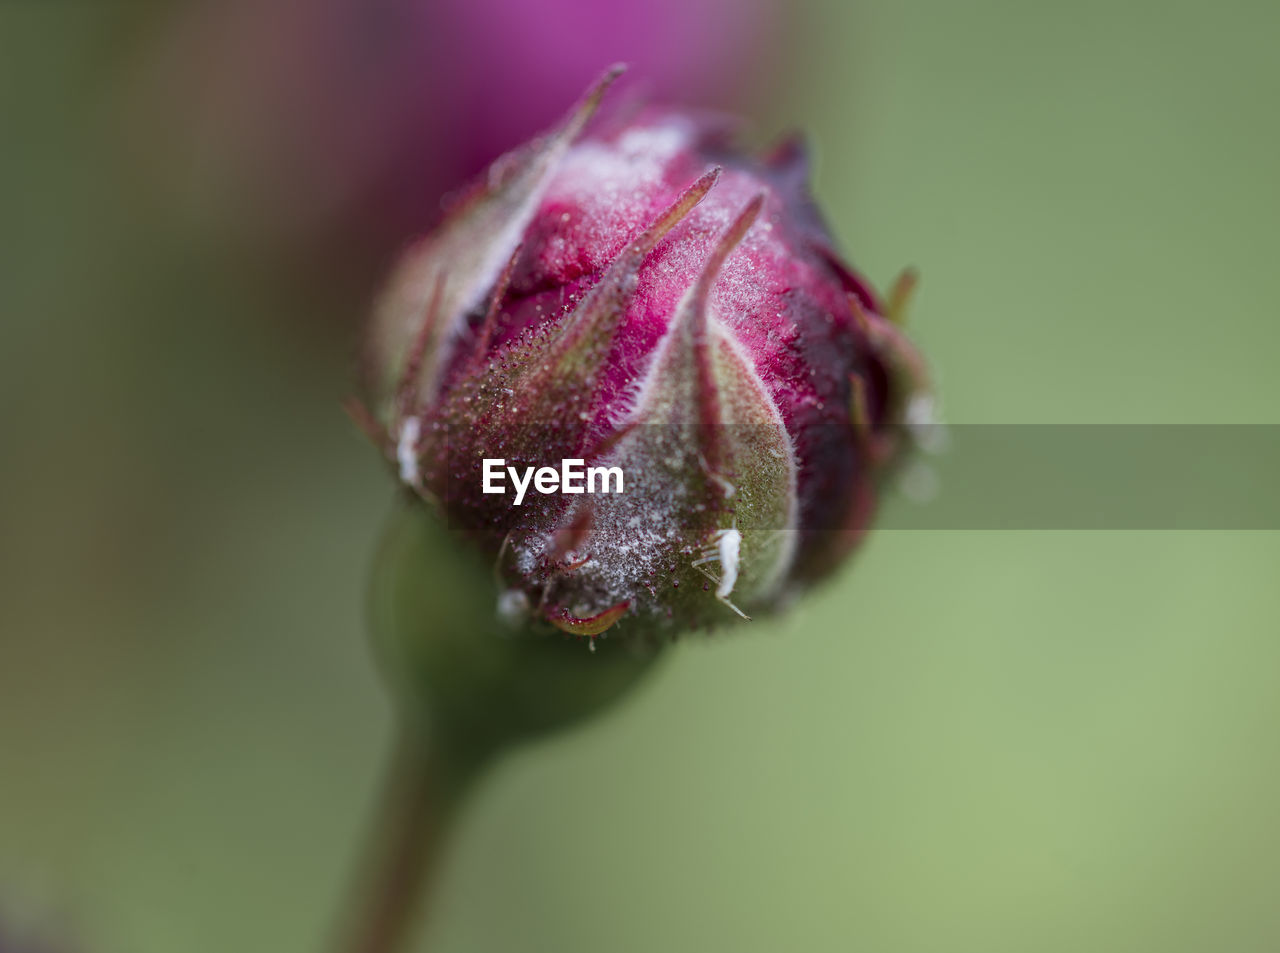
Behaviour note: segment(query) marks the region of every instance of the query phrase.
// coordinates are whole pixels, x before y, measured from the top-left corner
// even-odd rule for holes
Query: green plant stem
[[[345,924],[331,953],[406,953],[420,912],[428,912],[434,878],[451,825],[467,792],[488,764],[512,746],[590,719],[628,693],[653,667],[659,652],[640,653],[622,640],[592,646],[548,631],[515,633],[500,628],[494,617],[495,591],[491,566],[457,543],[434,513],[418,501],[395,510],[376,560],[370,586],[370,623],[374,649],[398,703],[401,731],[371,834],[371,841]]]
[[[371,830],[371,838],[346,923],[333,949],[335,953],[405,953],[428,906],[435,876],[454,817],[481,764],[472,760],[450,758],[448,749],[429,744],[421,731],[403,728],[395,746]]]

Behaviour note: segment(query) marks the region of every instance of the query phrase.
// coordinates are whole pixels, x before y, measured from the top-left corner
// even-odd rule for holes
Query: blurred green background
[[[333,921],[390,739],[390,717],[362,637],[366,569],[393,491],[382,465],[341,413],[362,281],[275,259],[170,212],[117,134],[118,89],[160,6],[14,1],[0,4],[0,396],[0,920],[76,938],[83,953],[293,953],[317,949]],[[489,778],[463,818],[425,944],[438,951],[868,950],[876,953],[1269,950],[1280,949],[1280,537],[1275,533],[878,532],[850,568],[782,620],[679,645],[662,672],[608,718],[511,756]],[[946,418],[955,423],[1279,423],[1280,212],[1280,5],[1259,2],[1026,4],[810,0],[785,11],[772,76],[744,106],[764,133],[803,127],[816,147],[816,191],[850,257],[882,286],[906,263],[924,275],[912,324],[940,379]]]

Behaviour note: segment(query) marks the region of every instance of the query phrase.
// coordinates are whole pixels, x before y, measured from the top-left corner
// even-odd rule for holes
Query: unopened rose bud
[[[487,552],[504,587],[503,613],[584,635],[673,632],[731,622],[766,609],[831,569],[853,545],[873,514],[876,488],[904,451],[904,422],[919,409],[925,381],[920,359],[869,287],[839,260],[809,196],[804,151],[790,142],[761,157],[733,149],[724,123],[674,110],[647,109],[594,116],[611,76],[600,83],[557,129],[498,163],[400,263],[374,316],[368,348],[366,422],[404,482]],[[622,492],[577,492],[573,475],[618,473]],[[492,492],[499,475],[510,493]]]

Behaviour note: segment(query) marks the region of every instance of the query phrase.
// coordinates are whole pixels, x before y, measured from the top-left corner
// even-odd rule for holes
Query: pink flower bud
[[[771,606],[831,569],[851,547],[872,517],[876,487],[904,450],[901,424],[925,380],[918,357],[867,285],[839,260],[808,194],[804,151],[790,142],[761,158],[734,149],[725,122],[674,110],[643,108],[594,114],[616,70],[598,85],[558,129],[500,161],[398,265],[372,322],[367,361],[368,410],[361,415],[406,483],[491,554],[507,592],[500,601],[506,614],[545,621],[580,635],[672,631],[730,622]]]

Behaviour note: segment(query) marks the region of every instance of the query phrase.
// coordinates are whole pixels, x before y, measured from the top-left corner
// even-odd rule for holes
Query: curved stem
[[[370,835],[370,842],[361,877],[357,880],[349,918],[333,949],[334,953],[404,953],[431,891],[444,844],[458,807],[479,765],[449,758],[447,751],[428,744],[422,732],[404,728],[397,739]]]

